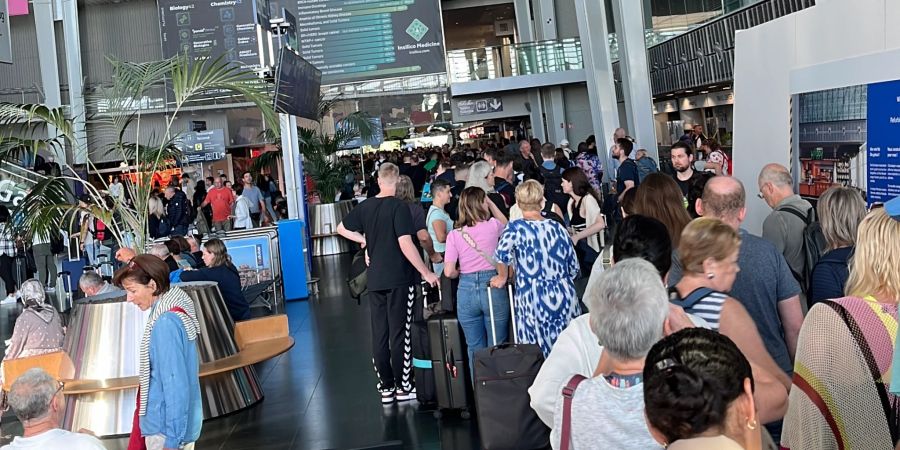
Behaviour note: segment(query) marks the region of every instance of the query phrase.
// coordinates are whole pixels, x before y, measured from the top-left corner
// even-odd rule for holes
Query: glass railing
[[[6,206],[10,211],[17,207],[28,191],[44,177],[19,165],[17,161],[13,161],[5,160],[0,163],[0,205]]]
[[[530,42],[499,46],[449,51],[447,55],[451,83],[456,83],[516,76],[560,72],[583,68],[582,50],[580,40],[576,38]]]

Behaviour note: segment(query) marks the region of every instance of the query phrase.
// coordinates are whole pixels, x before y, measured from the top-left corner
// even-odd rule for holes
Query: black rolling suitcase
[[[441,301],[431,298],[439,295],[425,283],[423,283],[420,292],[423,301],[416,303],[411,331],[413,366],[417,400],[423,407],[435,407],[437,403],[435,380],[433,373],[432,358],[426,315],[429,305]]]
[[[467,393],[468,385],[465,361],[466,353],[462,332],[457,318],[451,313],[441,312],[430,317],[427,322],[428,336],[430,343],[432,371],[435,383],[438,409],[434,412],[434,416],[440,420],[444,410],[459,410],[461,418],[466,419],[470,417]]]
[[[475,400],[482,447],[487,450],[515,449],[528,450],[550,448],[550,430],[540,419],[530,406],[530,398],[528,390],[534,381],[544,361],[544,356],[539,346],[534,344],[512,344],[498,345],[478,351],[475,355],[474,367],[475,375]],[[491,331],[496,343],[491,290],[488,286],[488,295],[491,320]],[[511,314],[510,321],[515,323],[515,313],[513,292],[511,285],[509,294]],[[515,341],[515,326],[514,331],[512,341]]]

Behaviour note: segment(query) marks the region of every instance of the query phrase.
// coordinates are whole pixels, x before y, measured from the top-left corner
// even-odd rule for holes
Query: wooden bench
[[[294,339],[290,337],[286,314],[265,317],[235,323],[235,340],[239,350],[236,354],[214,361],[201,364],[199,374],[201,378],[234,370],[261,362],[284,353],[293,347]],[[68,395],[73,395],[122,390],[139,387],[139,380],[138,376],[95,380],[79,380],[71,379],[74,373],[74,364],[69,372],[65,372],[65,361],[55,364],[63,370],[55,369],[58,376],[46,367],[53,368],[56,360],[62,357],[56,356],[48,362],[37,361],[36,358],[46,358],[48,354],[38,357],[7,361],[4,365],[4,372],[8,373],[7,364],[11,361],[18,361],[16,370],[21,370],[19,374],[32,367],[41,367],[65,383],[63,392]],[[72,362],[64,352],[57,352],[51,355],[62,354],[67,362]]]
[[[4,380],[3,389],[8,392],[14,381],[28,370],[34,368],[40,368],[46,371],[52,377],[58,380],[64,380],[72,378],[75,372],[74,365],[67,353],[63,351],[57,351],[47,354],[22,358],[11,359],[3,362],[3,376]]]

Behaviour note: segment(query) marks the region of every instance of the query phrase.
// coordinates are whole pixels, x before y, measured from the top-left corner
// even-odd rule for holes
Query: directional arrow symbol
[[[490,104],[491,109],[495,111],[498,111],[502,109],[502,102],[498,101],[500,100],[496,98],[492,99],[492,100]]]

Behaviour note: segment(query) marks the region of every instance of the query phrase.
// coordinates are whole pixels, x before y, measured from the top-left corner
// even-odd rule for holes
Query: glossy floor
[[[230,416],[205,422],[197,449],[350,449],[359,448],[400,449],[473,449],[479,447],[475,422],[448,415],[440,421],[435,420],[430,411],[420,411],[415,401],[382,407],[375,389],[376,381],[371,362],[371,338],[369,313],[365,300],[360,307],[348,296],[345,283],[348,255],[318,258],[314,262],[314,275],[321,278],[318,297],[309,301],[289,302],[285,308],[296,345],[290,352],[258,366],[257,370],[265,392],[265,399],[258,405]],[[7,413],[1,428],[4,436],[21,434],[21,425]],[[5,306],[0,322],[3,338],[8,340],[14,315]],[[108,439],[103,442],[110,449],[125,449],[125,439]],[[8,437],[0,440],[0,444],[8,442]]]

